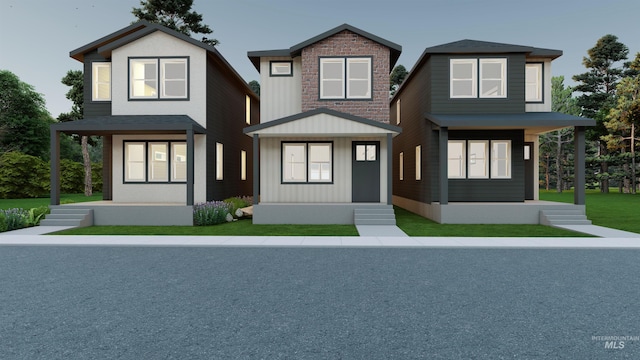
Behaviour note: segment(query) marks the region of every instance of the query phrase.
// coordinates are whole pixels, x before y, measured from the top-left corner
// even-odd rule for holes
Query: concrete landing
[[[568,224],[566,225],[553,225],[556,227],[578,232],[592,235],[605,238],[640,238],[640,234],[625,231],[621,230],[604,227],[595,225],[574,225]]]
[[[356,225],[356,227],[360,236],[375,237],[407,237],[409,236],[405,233],[398,227],[394,225]]]

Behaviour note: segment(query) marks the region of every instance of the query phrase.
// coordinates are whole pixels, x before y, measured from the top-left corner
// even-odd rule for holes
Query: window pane
[[[338,60],[333,60],[323,59],[322,69],[323,71],[323,77],[322,75],[323,80],[332,79],[342,80],[343,78],[344,64],[342,59]]]
[[[366,160],[369,161],[376,161],[377,150],[377,146],[375,145],[366,145]]]
[[[322,98],[343,98],[343,85],[342,81],[324,81],[323,83]]]
[[[125,143],[125,181],[145,181],[145,143]]]
[[[416,170],[416,175],[415,173],[416,180],[421,180],[421,146],[419,145],[420,146],[416,146],[415,154],[416,158],[415,168]]]
[[[306,182],[306,144],[283,144],[283,182]]]
[[[399,155],[399,180],[403,180],[404,176],[404,154],[402,151]]]
[[[542,64],[526,64],[526,73],[525,77],[526,85],[526,101],[542,101]]]
[[[474,64],[469,62],[461,63],[456,62],[452,64],[452,79],[472,79],[474,75]]]
[[[348,98],[370,98],[370,84],[368,80],[349,80],[349,87]]]
[[[247,166],[247,162],[246,151],[242,150],[241,153],[241,180],[246,180]]]
[[[309,167],[310,181],[331,181],[331,158],[332,144],[308,144],[309,154]]]
[[[274,75],[278,75],[282,76],[286,75],[290,75],[292,74],[291,67],[291,63],[287,62],[272,62],[271,65],[271,74]]]
[[[107,101],[111,100],[111,89],[110,85],[111,81],[111,63],[93,63],[93,71],[92,75],[93,79],[92,98],[93,101]]]
[[[366,145],[356,145],[356,161],[366,161]]]
[[[172,143],[172,174],[171,181],[187,181],[187,151],[185,143]]]
[[[489,178],[488,169],[488,161],[487,157],[488,151],[488,141],[469,141],[468,146],[468,166],[469,178]]]
[[[152,60],[130,59],[131,74],[130,75],[132,84],[131,85],[131,96],[141,98],[147,97],[152,98],[157,98],[157,60],[153,59]]]
[[[477,77],[476,71],[477,65],[477,59],[450,59],[450,97],[455,98],[469,98],[476,97]]]
[[[466,178],[465,149],[465,141],[448,141],[448,178]]]
[[[344,98],[344,59],[342,58],[337,59],[329,58],[324,58],[320,60],[321,67],[320,70],[320,82],[321,92],[320,97],[329,99],[334,98]]]
[[[245,123],[249,125],[251,124],[251,99],[249,95],[245,95]]]
[[[187,98],[187,63],[186,59],[161,59],[162,75],[162,98]]]
[[[470,80],[466,81],[456,81],[452,82],[452,97],[474,97],[474,92],[473,81]]]
[[[491,161],[492,162],[491,169],[491,178],[511,178],[511,142],[507,140],[501,140],[499,141],[491,141],[492,150]]]
[[[480,83],[481,97],[506,97],[506,59],[480,59]]]
[[[165,182],[168,181],[168,164],[167,151],[168,147],[167,143],[149,143],[149,181],[161,181]]]
[[[224,165],[223,148],[223,144],[219,143],[216,143],[216,180],[223,180],[223,169]]]

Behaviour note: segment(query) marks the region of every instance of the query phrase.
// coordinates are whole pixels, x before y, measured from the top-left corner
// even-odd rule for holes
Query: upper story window
[[[251,99],[249,95],[245,95],[245,123],[249,125],[251,124]]]
[[[339,58],[333,57],[331,58],[320,58],[320,99],[372,99],[372,82],[371,57],[357,57]]]
[[[188,99],[188,69],[189,65],[188,58],[129,58],[129,99]]]
[[[486,58],[474,59],[450,59],[450,98],[506,98],[507,79],[506,70],[507,60],[504,58]]]
[[[270,77],[287,76],[293,76],[293,70],[292,61],[270,61]]]
[[[525,69],[525,98],[526,102],[543,102],[543,63],[527,63]]]
[[[111,63],[107,62],[94,62],[92,65],[92,101],[111,101]]]

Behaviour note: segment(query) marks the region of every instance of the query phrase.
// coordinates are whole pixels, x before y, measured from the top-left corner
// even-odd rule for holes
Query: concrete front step
[[[396,225],[395,214],[392,205],[387,207],[379,208],[372,208],[354,209],[354,225]]]
[[[564,225],[590,225],[593,223],[589,220],[588,220],[585,214],[578,210],[542,210],[540,213],[540,224],[545,225],[551,226]]]
[[[51,213],[46,216],[40,223],[41,226],[69,226],[84,227],[93,225],[93,209],[87,209],[52,208]]]

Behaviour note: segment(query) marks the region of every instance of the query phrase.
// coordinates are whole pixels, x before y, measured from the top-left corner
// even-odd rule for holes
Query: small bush
[[[16,208],[12,208],[14,209],[2,210],[6,217],[7,231],[15,230],[27,227],[28,223],[29,214],[27,210]]]
[[[227,215],[231,213],[232,205],[226,202],[220,201],[213,201],[194,205],[194,225],[199,226],[203,226],[214,225],[227,222]]]
[[[40,158],[14,151],[5,153],[0,156],[0,198],[31,198],[44,196],[49,193],[50,186],[49,165]]]
[[[96,163],[92,163],[92,187],[94,192],[102,192],[103,190],[103,180],[102,176],[103,164],[102,162],[94,162]],[[83,191],[81,192],[84,192],[84,188]]]
[[[80,193],[84,193],[84,172],[83,165],[80,163],[65,159],[60,160],[60,189],[61,193],[71,194]]]
[[[232,207],[230,211],[231,214],[235,216],[237,210],[246,207],[250,206],[252,203],[252,199],[253,198],[244,196],[242,197],[234,197],[223,200],[226,203],[230,204]]]
[[[7,231],[8,227],[6,216],[3,210],[0,210],[0,232],[4,232]]]
[[[49,214],[51,210],[48,206],[42,206],[35,208],[31,208],[28,213],[29,214],[27,224],[29,226],[35,226],[39,225],[40,221],[48,214]]]

